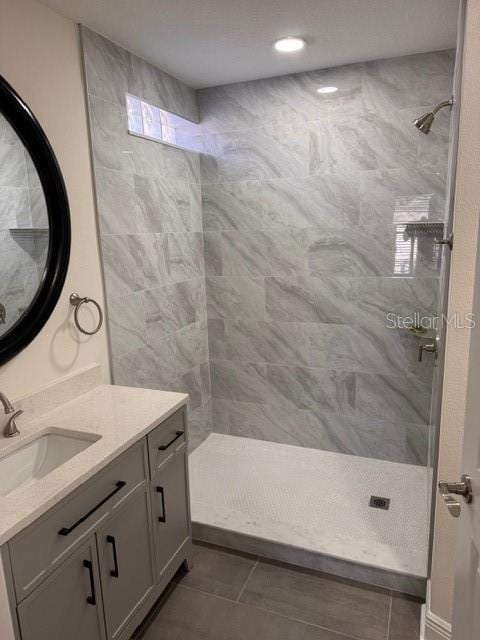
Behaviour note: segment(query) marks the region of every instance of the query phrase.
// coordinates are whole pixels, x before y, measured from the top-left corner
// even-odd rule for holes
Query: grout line
[[[389,640],[390,634],[391,618],[392,614],[393,602],[393,595],[391,591],[390,596],[390,601],[388,617],[387,630],[386,640]]]
[[[179,588],[188,591],[196,593],[203,593],[203,594],[230,604],[244,608],[250,607],[259,611],[294,622],[310,627],[335,634],[342,638],[346,640],[365,640],[367,639],[355,635],[353,636],[337,630],[330,627],[326,627],[294,617],[290,616],[253,604],[237,601],[237,602],[222,596],[209,592],[204,591],[178,583],[175,584],[175,589]]]
[[[237,598],[236,602],[239,603],[242,596],[250,579],[253,574],[259,563],[258,557],[254,565],[249,573],[245,582]]]

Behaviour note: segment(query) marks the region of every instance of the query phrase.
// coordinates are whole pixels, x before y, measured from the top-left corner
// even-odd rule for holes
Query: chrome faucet
[[[23,413],[23,409],[15,410],[12,405],[8,398],[0,391],[0,401],[3,406],[5,414],[7,417],[7,423],[4,429],[3,434],[4,437],[12,437],[17,435],[20,433],[16,425],[15,421],[17,417]]]

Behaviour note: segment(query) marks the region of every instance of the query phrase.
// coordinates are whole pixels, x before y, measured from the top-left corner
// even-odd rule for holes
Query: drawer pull
[[[58,535],[66,536],[70,534],[73,530],[85,521],[98,509],[126,485],[126,482],[122,481],[119,481],[115,483],[116,488],[111,492],[94,507],[86,514],[82,517],[70,527],[64,527],[58,531]]]
[[[159,451],[164,451],[167,449],[177,440],[184,434],[184,431],[176,431],[176,435],[175,436],[171,441],[164,445],[160,445],[158,448]]]
[[[114,569],[109,572],[112,577],[119,578],[119,571],[117,554],[115,537],[110,535],[107,535],[106,539],[108,543],[110,543],[112,546],[114,565]]]
[[[92,562],[88,560],[83,560],[83,566],[88,569],[89,573],[90,583],[91,594],[87,598],[87,603],[96,606],[96,599],[94,579]]]
[[[157,486],[156,489],[157,493],[160,493],[161,495],[162,515],[158,517],[158,521],[162,523],[166,523],[166,516],[165,503],[164,488],[162,487]]]

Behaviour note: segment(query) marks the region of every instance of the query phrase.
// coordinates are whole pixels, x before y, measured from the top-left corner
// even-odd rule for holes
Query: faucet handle
[[[23,414],[23,410],[19,409],[10,414],[7,423],[3,433],[4,437],[14,437],[20,433],[18,429],[15,421],[17,417]]]

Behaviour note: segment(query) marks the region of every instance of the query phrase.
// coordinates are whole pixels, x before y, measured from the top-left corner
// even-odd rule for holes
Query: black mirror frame
[[[42,128],[30,109],[4,78],[0,74],[0,111],[12,127],[30,154],[40,180],[44,193],[48,213],[49,229],[49,244],[45,268],[39,288],[29,307],[21,317],[4,335],[0,336],[0,366],[8,361],[33,341],[45,324],[56,306],[64,284],[68,268],[70,254],[71,236],[69,205],[63,177],[55,155]]]

